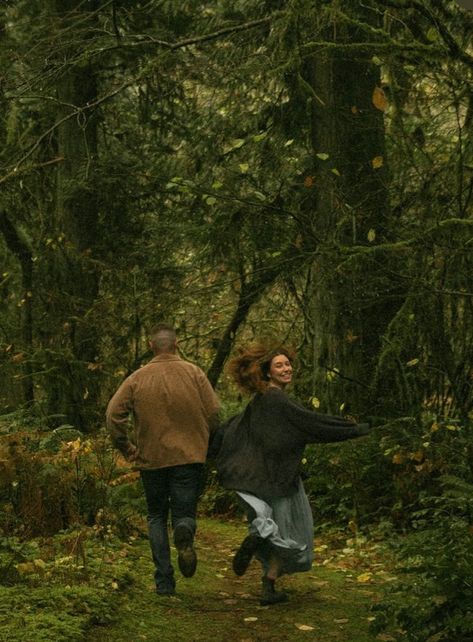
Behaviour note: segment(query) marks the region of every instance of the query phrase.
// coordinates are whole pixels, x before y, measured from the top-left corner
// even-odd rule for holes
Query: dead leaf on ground
[[[371,581],[372,577],[372,573],[370,572],[365,572],[367,573],[360,574],[357,578],[357,582],[362,583],[366,583]]]
[[[308,625],[302,624],[295,624],[296,628],[303,631],[310,631],[314,630],[314,627]]]

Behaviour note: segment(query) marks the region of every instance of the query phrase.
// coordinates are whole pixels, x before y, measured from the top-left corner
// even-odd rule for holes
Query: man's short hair
[[[150,334],[150,341],[155,351],[160,352],[172,351],[174,349],[176,341],[176,333],[174,327],[169,324],[162,323],[152,327]]]

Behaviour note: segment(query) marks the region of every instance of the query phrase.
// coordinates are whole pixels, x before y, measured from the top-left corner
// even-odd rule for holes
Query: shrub
[[[376,607],[377,616],[374,626],[376,632],[394,624],[402,630],[402,639],[411,642],[472,642],[473,632],[473,485],[457,477],[446,476],[441,479],[442,495],[425,497],[421,501],[421,507],[413,516],[414,531],[404,538],[399,546],[400,569],[401,573],[399,581],[392,585],[381,604]]]

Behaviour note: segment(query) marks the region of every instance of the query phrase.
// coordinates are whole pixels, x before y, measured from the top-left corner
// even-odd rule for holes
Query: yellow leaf
[[[366,583],[370,581],[372,577],[372,573],[370,572],[365,572],[357,577],[357,582],[362,583]]]
[[[377,169],[383,166],[384,160],[382,156],[376,156],[378,157],[374,157],[371,162],[373,169]]]
[[[302,624],[295,624],[295,625],[299,630],[306,631],[310,631],[314,630],[314,627],[308,625]]]
[[[411,360],[405,364],[409,367],[411,367],[419,363],[419,359],[417,358],[415,358]]]
[[[375,86],[372,96],[372,102],[375,107],[383,112],[387,109],[388,105],[388,101],[386,95],[384,91],[381,87]]]
[[[451,424],[447,424],[445,427],[447,430],[452,431],[458,431],[459,429],[459,427],[455,425]]]
[[[244,618],[244,621],[247,622],[254,622],[258,620],[258,618],[256,617],[248,617]]]
[[[29,562],[25,562],[23,563],[19,563],[15,564],[15,567],[20,574],[25,574],[29,573],[34,572],[35,568],[33,563]]]
[[[320,406],[320,401],[317,397],[313,396],[310,401],[312,406],[315,408],[319,408]]]
[[[375,240],[376,236],[376,231],[372,228],[371,228],[368,233],[367,238],[369,242],[373,242]]]
[[[43,560],[39,558],[33,561],[34,566],[42,570],[44,570],[46,567],[46,562]]]

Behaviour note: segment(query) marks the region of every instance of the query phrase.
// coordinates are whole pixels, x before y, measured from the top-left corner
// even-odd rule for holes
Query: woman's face
[[[269,375],[270,385],[278,387],[282,389],[290,383],[292,379],[292,366],[288,356],[282,355],[276,355],[271,361],[269,371]]]

